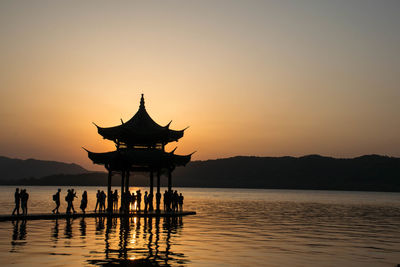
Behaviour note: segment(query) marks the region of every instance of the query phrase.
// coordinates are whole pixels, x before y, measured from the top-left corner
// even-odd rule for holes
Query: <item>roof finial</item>
[[[144,103],[145,103],[144,100],[144,94],[141,94],[140,107],[141,108],[145,108]]]

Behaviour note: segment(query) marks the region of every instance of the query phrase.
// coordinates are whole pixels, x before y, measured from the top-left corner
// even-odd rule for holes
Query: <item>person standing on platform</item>
[[[177,211],[178,211],[178,200],[179,196],[176,190],[175,190],[172,197],[173,199],[173,207],[172,207],[174,212]]]
[[[178,199],[179,209],[181,213],[183,210],[183,202],[184,198],[181,192]]]
[[[67,207],[66,212],[67,214],[71,212],[71,200],[70,202],[71,196],[71,191],[69,188],[67,191],[67,196],[66,194],[65,200],[67,203]]]
[[[57,193],[53,195],[53,200],[56,204],[56,206],[52,211],[52,213],[55,213],[56,210],[56,214],[59,214],[60,200],[60,195],[61,189],[57,189],[59,190],[56,192]]]
[[[76,209],[75,211],[74,206],[73,204],[74,198],[77,198],[76,193],[75,191],[74,193],[74,189],[71,189],[71,207],[73,211],[73,213],[76,213]]]
[[[140,190],[137,190],[136,193],[137,209],[139,212],[141,209],[141,194]]]
[[[73,205],[74,197],[75,199],[76,195],[73,190],[74,189],[68,189],[67,194],[65,198],[65,199],[67,203],[67,208],[66,213],[71,213],[71,208],[73,212],[73,213],[77,213],[76,212]]]
[[[150,193],[148,195],[148,211],[153,211],[153,195],[154,194]]]
[[[136,210],[135,204],[136,202],[136,196],[134,192],[131,194],[131,204],[133,208],[133,210]]]
[[[167,201],[168,195],[167,196],[167,191],[166,189],[163,195],[163,201],[164,211],[167,211],[167,203],[168,199]]]
[[[144,212],[147,213],[148,203],[148,193],[149,192],[145,191],[144,200]]]
[[[26,215],[28,211],[28,203],[29,195],[26,191],[26,189],[24,189],[23,191],[22,189],[20,196],[21,200],[21,204],[22,212],[25,216]]]
[[[161,196],[161,194],[162,193],[158,192],[156,194],[156,210],[159,211],[160,211]]]
[[[15,214],[16,211],[18,216],[19,215],[20,203],[20,199],[21,201],[20,195],[19,188],[16,188],[16,190],[14,194],[15,207],[12,213],[12,215],[16,215]]]
[[[100,194],[100,204],[99,211],[102,212],[102,211],[105,212],[105,205],[106,195],[104,191],[101,191]]]
[[[96,200],[97,198],[96,203],[96,204],[94,212],[96,212],[98,207],[100,206],[100,197],[101,193],[100,190],[98,190],[96,196]]]
[[[80,208],[85,215],[85,210],[87,206],[88,201],[87,196],[87,191],[84,191],[82,195],[81,203]]]
[[[118,194],[118,190],[115,190],[113,194],[113,210],[118,210],[118,198],[119,198]]]

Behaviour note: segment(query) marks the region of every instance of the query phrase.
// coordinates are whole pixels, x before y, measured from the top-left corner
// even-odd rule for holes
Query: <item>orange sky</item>
[[[170,144],[169,149],[178,146],[177,153],[185,154],[198,150],[193,159],[205,159],[244,155],[270,156],[316,154],[347,157],[376,153],[400,157],[400,88],[400,29],[400,6],[398,1],[281,1],[163,1],[159,2],[111,1],[60,2],[46,1],[9,1],[0,3],[0,122],[0,155],[22,158],[29,157],[78,163],[89,169],[95,169],[80,146],[99,152],[113,149],[113,144],[98,135],[92,121],[103,127],[120,124],[120,118],[126,121],[137,111],[141,93],[145,94],[146,108],[155,121],[164,126],[172,119],[171,129],[179,129],[190,126],[181,142]]]

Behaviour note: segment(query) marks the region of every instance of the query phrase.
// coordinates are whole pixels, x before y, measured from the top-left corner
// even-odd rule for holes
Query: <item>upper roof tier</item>
[[[165,126],[161,126],[158,124],[150,117],[145,108],[144,98],[142,93],[139,109],[135,115],[130,120],[124,123],[121,119],[122,124],[117,126],[105,128],[96,125],[99,134],[103,136],[103,138],[127,145],[128,147],[136,145],[146,145],[166,144],[170,142],[177,141],[183,136],[185,129],[176,131],[169,129],[170,122]]]

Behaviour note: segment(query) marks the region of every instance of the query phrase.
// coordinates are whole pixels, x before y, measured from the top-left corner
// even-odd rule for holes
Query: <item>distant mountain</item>
[[[42,185],[65,186],[107,186],[108,174],[104,172],[92,172],[88,173],[67,175],[62,174],[46,176],[41,178],[29,178],[23,179],[13,182],[4,183],[2,184],[25,185]],[[134,174],[136,175],[131,176],[130,183],[132,186],[132,178],[134,178],[133,185],[148,185],[148,176]],[[113,175],[112,185],[119,186],[121,181],[121,175]]]
[[[186,168],[178,168],[174,173],[174,183],[181,186],[204,187],[260,188],[303,189],[346,190],[389,191],[400,191],[400,158],[375,155],[369,155],[348,159],[325,157],[318,155],[310,155],[302,157],[245,157],[241,156],[223,159],[191,162]]]
[[[309,155],[302,157],[247,157],[241,156],[229,158],[203,161],[193,161],[186,166],[177,168],[173,174],[173,186],[180,187],[210,187],[233,188],[260,188],[285,189],[345,190],[374,191],[385,191],[400,192],[400,158],[375,155],[368,155],[350,159],[333,158],[316,155]],[[107,184],[107,173],[99,172],[70,175],[52,175],[38,179],[25,179],[14,182],[13,184],[36,185],[92,185],[103,186]],[[149,183],[148,175],[137,174],[133,175],[133,185],[146,187]],[[113,175],[113,185],[119,185],[121,179],[119,175]],[[166,177],[161,177],[162,186],[166,185]]]
[[[89,171],[78,165],[73,163],[70,164],[61,162],[30,159],[25,160],[19,159],[14,159],[2,156],[0,156],[0,181],[14,181],[19,179],[26,178],[34,177],[39,178],[45,176],[57,174],[75,174],[88,173]]]

